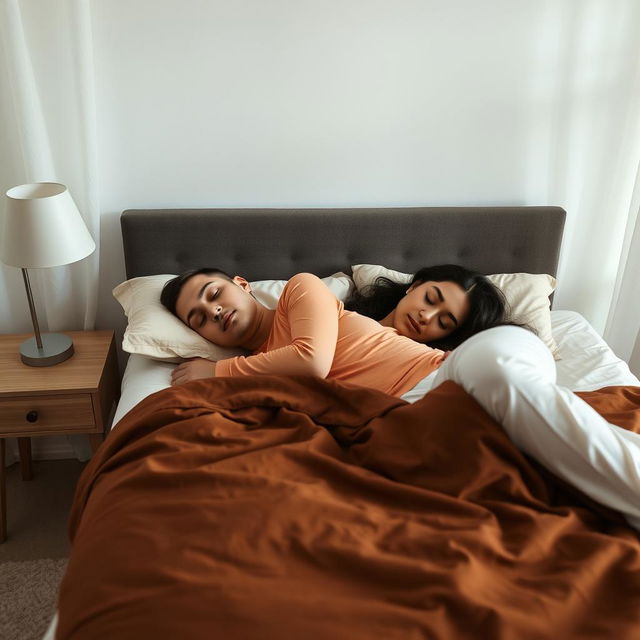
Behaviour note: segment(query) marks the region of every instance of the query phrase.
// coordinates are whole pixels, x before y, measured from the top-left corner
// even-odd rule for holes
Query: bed
[[[135,353],[129,357],[113,430],[79,481],[70,522],[73,549],[60,594],[57,638],[396,638],[635,638],[640,620],[640,546],[637,535],[618,514],[590,501],[515,449],[495,422],[456,385],[446,383],[415,404],[353,385],[280,376],[192,382],[183,389],[168,388],[172,364]],[[426,264],[457,262],[487,274],[556,274],[566,212],[557,207],[432,208],[295,210],[128,210],[121,217],[127,279],[178,273],[201,265],[216,266],[251,280],[284,279],[304,270],[325,278],[356,265],[377,264],[409,273]],[[552,311],[548,318],[555,343],[559,383],[581,393],[611,420],[640,431],[640,382],[584,319],[573,311]]]

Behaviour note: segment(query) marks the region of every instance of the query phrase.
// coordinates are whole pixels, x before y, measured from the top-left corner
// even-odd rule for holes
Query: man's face
[[[176,313],[181,320],[200,335],[215,344],[228,347],[240,347],[251,333],[257,320],[257,303],[250,293],[249,283],[243,278],[235,276],[232,282],[219,274],[199,274],[189,279],[183,286],[176,301]]]

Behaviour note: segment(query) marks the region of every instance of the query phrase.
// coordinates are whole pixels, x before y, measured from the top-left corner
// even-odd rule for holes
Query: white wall
[[[327,0],[320,2],[293,0],[243,0],[230,2],[195,0],[96,0],[92,3],[97,90],[102,248],[99,326],[121,326],[121,314],[109,290],[124,278],[118,221],[120,210],[133,207],[553,204],[566,207],[569,217],[555,307],[579,309],[601,331],[605,325],[628,208],[619,196],[628,186],[625,143],[633,123],[625,96],[635,89],[624,86],[637,59],[640,19],[629,22],[629,2],[497,0],[477,2]]]

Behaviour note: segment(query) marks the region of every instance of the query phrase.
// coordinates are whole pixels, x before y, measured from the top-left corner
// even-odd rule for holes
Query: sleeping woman
[[[179,365],[172,374],[173,385],[204,377],[267,374],[309,375],[346,381],[402,396],[430,377],[432,389],[448,379],[460,384],[501,425],[519,448],[595,500],[620,511],[635,528],[640,530],[640,436],[609,423],[585,402],[568,389],[556,384],[555,362],[542,340],[524,328],[504,325],[504,301],[498,292],[496,308],[481,321],[476,320],[478,282],[468,287],[452,278],[424,280],[420,271],[391,311],[375,320],[346,309],[316,276],[298,273],[286,285],[276,310],[269,310],[252,297],[249,282],[238,276],[232,277],[217,269],[205,269],[184,274],[168,282],[162,293],[163,304],[200,335],[221,346],[241,346],[255,354],[213,362],[199,358]],[[448,358],[439,346],[454,350]]]

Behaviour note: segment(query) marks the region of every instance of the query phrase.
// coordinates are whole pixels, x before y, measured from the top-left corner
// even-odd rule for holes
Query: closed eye
[[[449,311],[448,316],[451,320],[453,324],[453,327],[444,327],[441,322],[440,326],[444,329],[453,328],[458,327],[458,321],[454,315]],[[433,287],[441,303],[442,302],[446,302],[442,292],[440,288],[434,285]]]
[[[200,312],[194,312],[189,319],[189,327],[193,329],[199,328],[203,326],[206,320],[206,318],[204,314]]]
[[[458,324],[453,314],[449,313],[444,316],[452,322],[450,323],[445,323],[440,317],[439,321],[440,327],[444,330],[451,330],[456,328]]]

